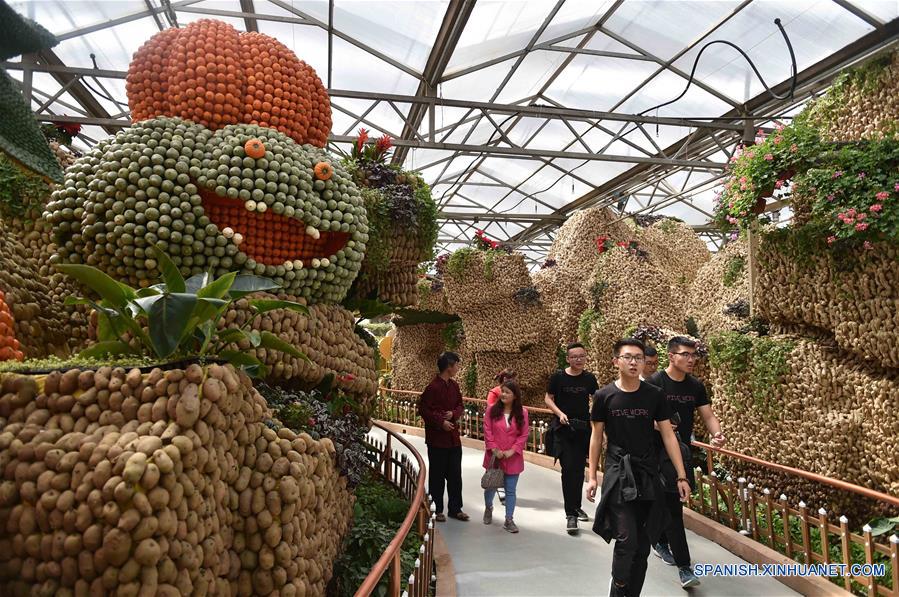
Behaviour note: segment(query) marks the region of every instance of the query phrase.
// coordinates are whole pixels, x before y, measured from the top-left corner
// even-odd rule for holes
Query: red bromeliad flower
[[[392,140],[389,136],[385,134],[378,138],[376,142],[376,146],[377,150],[381,153],[386,153],[393,145]]]
[[[359,130],[356,145],[357,152],[361,152],[365,144],[369,137],[368,131],[364,128],[360,128]]]

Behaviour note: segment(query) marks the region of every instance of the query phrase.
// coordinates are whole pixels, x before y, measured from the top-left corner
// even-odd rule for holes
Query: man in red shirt
[[[442,522],[446,520],[444,513],[444,487],[448,495],[448,513],[450,517],[463,521],[469,520],[469,515],[462,511],[462,474],[461,470],[462,456],[461,442],[457,424],[463,413],[462,395],[458,384],[453,378],[460,369],[460,356],[452,352],[444,352],[439,356],[437,363],[439,372],[421,395],[419,410],[425,424],[425,436],[428,454],[429,478],[429,492],[435,504],[437,521]]]

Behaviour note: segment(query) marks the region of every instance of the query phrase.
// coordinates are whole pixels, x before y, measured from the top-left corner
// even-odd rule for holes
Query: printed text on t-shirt
[[[636,416],[648,417],[650,413],[648,409],[638,408],[619,408],[609,410],[610,415],[614,417],[638,417]]]

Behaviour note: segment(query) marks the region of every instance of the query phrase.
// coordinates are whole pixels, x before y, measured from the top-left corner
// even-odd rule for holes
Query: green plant
[[[448,275],[452,277],[460,277],[470,268],[472,261],[476,255],[477,249],[469,247],[464,247],[452,253],[446,262],[445,268]]]
[[[723,283],[725,287],[731,287],[738,281],[745,268],[745,256],[737,255],[729,258],[725,265],[725,271],[723,277]]]
[[[742,410],[754,409],[765,418],[775,417],[780,411],[780,405],[777,400],[778,388],[782,377],[789,372],[788,357],[795,347],[795,342],[787,340],[753,336],[734,332],[725,332],[712,338],[710,344],[710,363],[724,375],[727,388],[737,407]],[[745,402],[742,397],[744,393],[736,390],[741,386],[748,392],[750,402]]]
[[[516,290],[513,294],[513,299],[520,305],[527,307],[539,306],[541,299],[539,291],[533,286],[528,286]]]
[[[556,348],[556,352],[557,368],[562,370],[566,369],[568,365],[567,360],[567,356],[566,351],[564,346],[558,345]]]
[[[578,326],[578,340],[587,347],[591,347],[591,333],[594,325],[601,324],[603,319],[601,313],[593,308],[589,308],[580,315]]]
[[[441,337],[443,338],[445,349],[451,351],[457,350],[464,338],[464,331],[461,319],[447,324],[441,331]]]
[[[686,318],[685,323],[685,329],[689,335],[697,338],[700,337],[700,332],[697,324],[694,318],[691,316]]]
[[[475,396],[477,392],[477,370],[476,363],[472,360],[466,369],[464,379],[463,390],[466,396]]]
[[[594,307],[599,307],[603,296],[606,291],[609,287],[609,283],[604,280],[597,279],[591,287],[590,291],[593,302]]]
[[[98,319],[98,343],[80,353],[84,357],[118,356],[131,354],[139,356],[150,355],[160,359],[181,358],[220,358],[245,369],[252,375],[265,376],[265,366],[251,354],[226,348],[230,344],[246,340],[253,346],[279,350],[294,357],[309,360],[303,353],[270,332],[245,329],[253,322],[252,317],[240,328],[219,328],[220,320],[235,301],[252,293],[278,289],[278,285],[265,278],[233,272],[214,280],[209,273],[199,274],[185,280],[176,266],[163,251],[157,248],[154,252],[162,275],[162,283],[138,290],[114,280],[96,267],[78,264],[60,264],[55,267],[97,293],[101,299],[99,303],[92,299],[67,297],[66,305],[89,305],[96,311]],[[308,308],[290,301],[267,299],[250,299],[248,303],[256,315],[279,309],[286,309],[308,314]]]
[[[49,184],[41,177],[18,166],[4,155],[0,154],[0,216],[7,217],[27,217],[36,210],[41,210],[49,198],[51,190]]]
[[[371,472],[356,489],[356,501],[352,528],[344,540],[341,553],[334,566],[334,578],[327,594],[350,597],[354,594],[396,534],[409,507],[409,503],[396,489]],[[401,578],[408,578],[414,567],[420,541],[415,532],[408,535],[401,548]],[[380,597],[386,596],[388,579],[386,574],[372,594]]]

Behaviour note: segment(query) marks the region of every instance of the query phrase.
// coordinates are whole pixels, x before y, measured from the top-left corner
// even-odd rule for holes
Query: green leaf
[[[886,533],[892,531],[897,524],[899,524],[899,517],[893,518],[875,518],[868,523],[872,528],[871,532],[873,536],[878,536]]]
[[[144,313],[149,313],[151,309],[156,302],[166,296],[162,294],[154,294],[148,296],[136,298],[133,302],[137,305],[142,309]]]
[[[162,293],[163,291],[153,285],[152,287],[142,288],[137,291],[135,298],[142,298],[157,295]]]
[[[141,354],[128,344],[119,340],[107,341],[99,342],[88,348],[79,352],[78,355],[79,358],[101,358],[111,356],[116,356],[130,354],[139,356]]]
[[[165,252],[161,245],[157,244],[154,251],[154,255],[168,291],[174,293],[184,293],[186,289],[185,281],[179,269]]]
[[[60,264],[55,267],[62,272],[88,287],[98,294],[112,306],[118,308],[125,308],[129,298],[122,285],[100,270],[91,266],[78,264]]]
[[[206,286],[211,278],[211,275],[208,271],[203,273],[194,275],[187,279],[185,283],[186,288],[186,292],[196,294],[202,288]]]
[[[197,304],[197,296],[180,292],[161,296],[153,305],[148,314],[148,325],[153,349],[161,359],[169,356],[176,351],[181,341],[189,331],[187,324]]]
[[[67,296],[64,301],[64,305],[68,306],[79,305],[93,305],[94,302],[84,298],[72,296]]]
[[[229,291],[230,296],[235,300],[247,295],[257,292],[281,289],[281,286],[268,278],[252,275],[239,275],[234,280],[234,282]]]
[[[302,352],[292,345],[286,342],[271,332],[263,331],[261,334],[261,339],[260,346],[271,349],[278,350],[296,358],[311,362],[309,358]]]
[[[218,335],[218,340],[226,344],[239,342],[247,337],[247,333],[241,330],[234,328],[229,328],[221,331]]]
[[[246,332],[244,332],[246,337],[254,348],[259,347],[262,341],[261,334],[259,330],[253,330]]]
[[[251,299],[248,304],[255,309],[255,314],[259,314],[264,313],[278,309],[285,309],[297,312],[305,315],[309,315],[309,309],[305,306],[295,302],[291,301],[271,299]]]
[[[227,296],[237,276],[237,272],[230,272],[205,286],[196,292],[197,297],[221,299]]]

